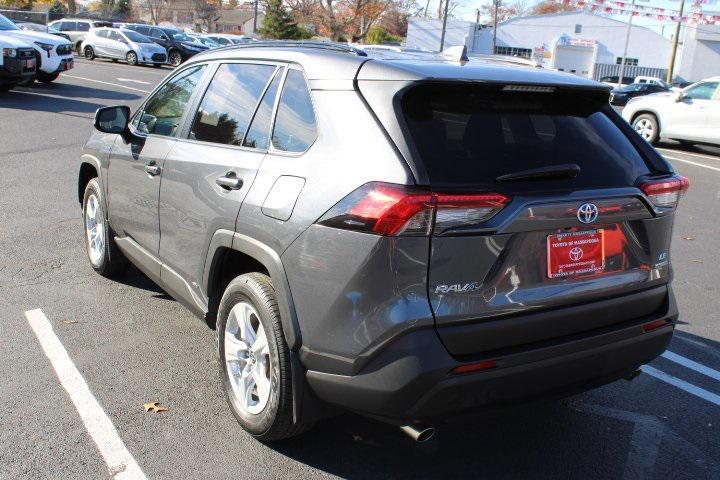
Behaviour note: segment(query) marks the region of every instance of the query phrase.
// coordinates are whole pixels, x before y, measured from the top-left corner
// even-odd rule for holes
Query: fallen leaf
[[[703,260],[692,260],[693,263],[698,263],[702,264],[703,262]]]
[[[66,324],[73,324],[80,323],[76,320],[63,320],[63,323]]]
[[[686,240],[694,240],[694,237],[690,236],[686,236],[688,237],[682,237]]]
[[[143,406],[146,412],[151,412],[156,413],[165,412],[169,410],[168,408],[160,405],[159,402],[151,402],[149,403],[145,403]]]

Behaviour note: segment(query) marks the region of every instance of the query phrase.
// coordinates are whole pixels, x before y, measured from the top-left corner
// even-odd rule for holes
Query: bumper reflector
[[[456,367],[451,370],[451,373],[456,374],[468,373],[473,372],[482,371],[492,369],[497,367],[497,361],[493,360],[486,361],[475,363],[463,365]]]
[[[651,322],[647,323],[642,326],[644,331],[647,332],[651,331],[658,328],[662,327],[670,323],[667,319],[658,319],[660,320],[655,320]]]

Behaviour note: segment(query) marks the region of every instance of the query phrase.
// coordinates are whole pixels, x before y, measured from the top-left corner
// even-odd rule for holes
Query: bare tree
[[[139,6],[141,10],[148,10],[152,24],[158,25],[162,18],[164,12],[167,5],[167,0],[139,0]]]
[[[212,25],[217,15],[219,7],[217,3],[213,0],[193,0],[193,10],[196,18],[201,21],[201,24],[207,32],[212,32]]]

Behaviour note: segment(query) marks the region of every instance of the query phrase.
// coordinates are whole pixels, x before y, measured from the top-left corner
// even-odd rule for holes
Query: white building
[[[584,11],[576,11],[537,16],[517,17],[498,24],[495,53],[533,58],[548,68],[553,68],[596,79],[606,75],[617,75],[624,49],[627,23]],[[686,80],[697,80],[714,75],[720,75],[720,26],[707,26],[687,29],[684,45],[679,48],[675,71],[676,75]],[[664,76],[669,62],[672,43],[669,39],[645,27],[633,25],[627,51],[625,76],[641,75]],[[445,45],[466,45],[470,53],[492,54],[493,29],[470,22],[458,21],[448,21]],[[442,22],[436,19],[410,18],[406,46],[434,50],[439,48]]]

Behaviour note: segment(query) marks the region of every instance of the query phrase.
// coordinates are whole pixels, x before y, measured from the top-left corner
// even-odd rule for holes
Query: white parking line
[[[64,347],[53,331],[52,326],[40,308],[30,311],[26,311],[25,315],[39,342],[54,369],[61,384],[66,391],[76,408],[89,434],[97,446],[108,467],[110,475],[119,480],[127,479],[147,480],[141,469],[124,444],[113,424],[93,395],[84,379],[73,363]]]
[[[704,159],[707,159],[715,161],[720,161],[720,157],[717,157],[705,154],[701,154],[690,152],[683,151],[679,150],[674,150],[662,148],[656,148],[663,152],[667,152],[671,154],[680,154],[692,156]]]
[[[699,387],[654,368],[648,365],[641,366],[642,371],[664,382],[674,386],[716,405],[720,407],[720,395],[715,394]]]
[[[150,85],[150,82],[146,82],[144,81],[126,78],[117,77],[116,79],[119,81],[124,82],[137,83],[139,84]]]
[[[709,377],[720,381],[720,371],[715,370],[692,360],[669,351],[662,353],[662,357]]]
[[[76,76],[72,75],[64,74],[63,76],[67,78],[71,78],[103,84],[108,85],[119,87],[127,89],[144,93],[149,93],[149,91],[115,83],[107,82],[99,80]]]
[[[665,158],[669,160],[676,161],[693,165],[720,172],[720,168],[706,165],[696,162],[688,160],[682,159],[677,158],[664,155]]]

